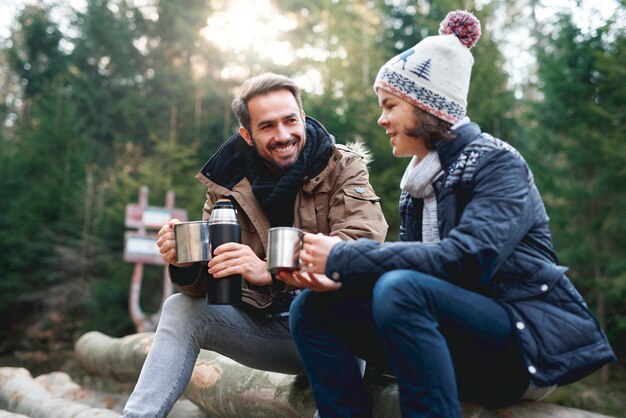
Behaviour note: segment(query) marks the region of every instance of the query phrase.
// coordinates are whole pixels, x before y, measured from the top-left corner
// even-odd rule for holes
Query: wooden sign
[[[127,204],[125,214],[125,226],[136,230],[125,232],[124,261],[134,263],[139,263],[161,265],[165,264],[162,260],[156,243],[157,239],[155,232],[147,232],[150,231],[157,231],[173,218],[183,221],[187,221],[187,214],[186,210],[173,207],[174,196],[172,192],[168,192],[166,198],[166,206],[162,207],[148,206],[148,188],[144,185],[140,190],[138,204]]]
[[[163,303],[173,292],[172,284],[169,278],[167,267],[163,268],[163,291],[162,300],[159,310],[151,315],[146,315],[140,307],[140,296],[144,264],[149,264],[165,266],[166,264],[162,259],[157,244],[157,231],[173,218],[183,221],[187,221],[187,212],[182,209],[174,208],[174,192],[168,191],[166,195],[166,207],[158,207],[148,206],[148,186],[142,186],[139,193],[139,204],[127,204],[125,212],[125,226],[135,230],[125,232],[124,261],[136,264],[131,281],[129,300],[129,312],[137,332],[155,331],[159,320]]]
[[[142,206],[141,204],[130,204],[126,205],[125,224],[126,228],[141,229],[148,229],[157,231],[173,217],[182,221],[186,221],[187,217],[186,211],[182,209],[174,208],[169,209],[165,207]]]
[[[156,234],[145,235],[141,235],[135,232],[125,232],[124,262],[139,263],[159,265],[163,265],[166,263],[162,260],[157,243],[157,238]]]

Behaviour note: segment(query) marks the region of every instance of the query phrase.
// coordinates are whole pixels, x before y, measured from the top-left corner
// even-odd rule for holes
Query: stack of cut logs
[[[310,388],[305,378],[301,376],[295,376],[250,369],[216,353],[202,350],[198,359],[190,382],[182,400],[178,402],[168,418],[250,417],[291,418],[312,417],[316,410]],[[128,395],[108,394],[82,389],[66,373],[57,372],[33,378],[27,369],[6,367],[0,369],[0,418],[118,418]],[[135,382],[138,376],[152,341],[153,333],[140,333],[121,338],[112,338],[98,332],[91,332],[84,335],[76,342],[75,351],[79,363],[90,374],[114,379],[121,382]],[[524,418],[548,417],[565,418],[600,418],[604,416],[585,411],[539,402],[521,402],[503,409],[491,410],[472,403],[463,403],[463,416],[477,418],[495,418],[499,417]],[[396,385],[387,381],[384,385],[379,382],[368,386],[375,417],[387,418],[400,417]]]

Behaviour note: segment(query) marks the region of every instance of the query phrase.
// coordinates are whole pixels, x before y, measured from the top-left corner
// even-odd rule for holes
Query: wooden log
[[[128,398],[128,393],[107,393],[83,388],[73,381],[70,376],[62,372],[52,372],[52,373],[41,375],[33,380],[38,383],[54,397],[70,400],[83,405],[86,405],[92,408],[100,408],[109,409],[115,412],[118,417],[122,414],[123,408]],[[168,415],[168,418],[210,418],[199,407],[187,399],[184,398],[177,401]],[[14,413],[8,411],[0,410],[0,418],[29,418],[28,416]],[[41,411],[40,417],[57,416],[51,414],[51,411]],[[0,392],[5,390],[4,386],[0,386]],[[22,373],[16,369],[15,373]]]
[[[202,350],[198,358],[190,383],[185,392],[186,397],[211,416],[226,417],[244,417],[253,415],[257,417],[298,417],[313,416],[315,408],[308,384],[295,376],[256,370],[243,366],[228,358],[213,352]],[[83,368],[90,373],[114,378],[123,381],[136,381],[152,341],[154,333],[140,333],[118,339],[109,337],[99,332],[91,332],[82,336],[75,344],[76,357]]]
[[[118,418],[119,414],[110,410],[99,408],[95,408],[69,400],[56,397],[46,390],[41,384],[34,380],[28,370],[22,368],[0,367],[0,408],[13,412],[25,415],[32,418]]]
[[[251,369],[217,353],[201,350],[185,395],[210,416],[223,417],[282,417],[291,418],[312,417],[315,410],[311,389],[303,376],[287,375]],[[91,332],[80,337],[75,346],[76,356],[82,367],[90,373],[113,378],[123,381],[136,381],[152,341],[154,333],[142,333],[119,338],[112,338],[98,332]],[[475,418],[531,418],[542,417],[565,418],[601,418],[606,416],[585,411],[541,402],[523,401],[509,407],[493,410],[474,403],[463,403],[463,416]],[[373,384],[368,387],[375,417],[400,417],[397,386],[393,384]]]
[[[75,344],[75,353],[80,364],[88,372],[95,375],[110,377],[122,382],[131,382],[136,381],[151,345],[154,334],[150,332],[134,334],[118,339],[109,337],[99,332],[94,331],[85,334],[79,338]]]
[[[113,394],[85,389],[73,381],[69,375],[63,372],[52,372],[52,373],[41,375],[33,379],[38,383],[54,397],[70,400],[94,408],[102,408],[122,413],[121,412],[129,396],[122,394]]]
[[[25,415],[19,414],[18,414],[3,410],[0,410],[0,418],[30,418]]]

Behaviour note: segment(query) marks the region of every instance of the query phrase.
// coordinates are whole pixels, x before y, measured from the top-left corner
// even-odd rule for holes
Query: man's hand
[[[340,288],[342,284],[334,281],[322,274],[315,274],[307,272],[296,272],[282,271],[277,273],[276,278],[290,285],[300,288],[304,288],[319,292],[334,291]]]
[[[182,222],[177,219],[172,219],[160,229],[157,234],[158,238],[157,241],[157,245],[161,254],[162,259],[166,262],[180,268],[190,267],[194,263],[176,263],[176,252],[174,232],[174,225]]]
[[[317,234],[304,234],[304,241],[303,250],[301,253],[300,258],[306,271],[311,273],[324,274],[326,267],[326,263],[333,246],[342,241],[339,237],[330,237],[319,233]]]
[[[212,259],[208,262],[208,272],[215,278],[221,278],[237,274],[241,275],[248,282],[255,285],[270,285],[272,280],[265,261],[259,259],[249,246],[237,243],[225,243],[213,250],[214,254]]]

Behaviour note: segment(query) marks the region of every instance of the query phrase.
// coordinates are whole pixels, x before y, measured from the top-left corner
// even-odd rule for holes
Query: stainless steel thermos
[[[214,206],[209,221],[209,238],[212,256],[214,256],[214,250],[219,246],[225,243],[232,242],[241,243],[241,229],[236,216],[236,211],[232,203],[228,200],[224,199],[219,199]],[[224,278],[216,279],[209,277],[207,283],[207,303],[212,304],[238,304],[241,300],[241,275],[232,275]]]

